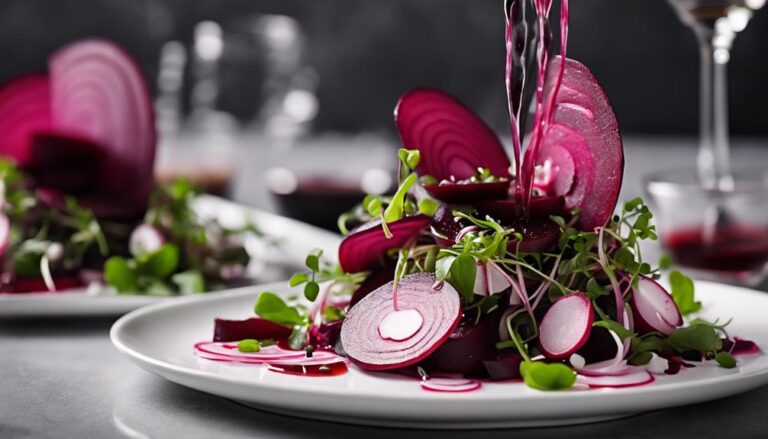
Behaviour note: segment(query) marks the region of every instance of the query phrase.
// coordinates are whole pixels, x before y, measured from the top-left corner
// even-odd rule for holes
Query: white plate
[[[286,294],[286,287],[269,285],[234,294],[182,299],[141,309],[121,318],[110,331],[113,344],[136,364],[173,382],[269,411],[303,417],[358,424],[428,428],[492,428],[573,424],[606,420],[645,411],[706,401],[746,391],[768,383],[768,355],[739,356],[740,367],[728,371],[710,363],[686,370],[675,376],[659,376],[654,384],[633,388],[554,392],[541,392],[530,389],[521,383],[485,383],[479,391],[460,394],[425,392],[416,380],[364,373],[352,366],[346,375],[317,378],[285,375],[271,372],[260,366],[213,362],[197,358],[193,352],[193,343],[211,338],[214,317],[243,318],[250,316],[256,294],[263,288]],[[768,321],[763,317],[768,308],[768,294],[719,284],[701,282],[697,284],[697,294],[704,304],[703,318],[735,318],[728,332],[756,341],[760,346],[768,346]]]
[[[303,265],[307,253],[314,248],[321,248],[325,250],[325,257],[330,260],[335,260],[336,250],[341,239],[340,235],[335,234],[295,220],[244,206],[214,196],[200,196],[196,202],[195,208],[202,215],[217,219],[227,226],[236,227],[251,219],[273,244],[267,245],[257,239],[249,241],[247,246],[256,263],[285,264]],[[132,295],[98,295],[88,294],[83,290],[73,290],[68,292],[50,293],[0,294],[0,317],[41,317],[70,316],[91,317],[119,315],[150,304],[176,299],[174,298]],[[223,290],[216,293],[229,292],[233,290]]]

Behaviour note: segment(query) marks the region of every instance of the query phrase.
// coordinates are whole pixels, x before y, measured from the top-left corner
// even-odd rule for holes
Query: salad
[[[146,84],[134,60],[115,44],[101,40],[84,40],[62,48],[49,58],[49,73],[21,77],[0,87],[0,258],[0,293],[56,291],[92,285],[99,291],[111,290],[120,293],[161,295],[192,294],[244,282],[249,256],[242,243],[246,234],[258,232],[252,224],[240,229],[227,229],[216,221],[198,216],[192,207],[197,192],[186,180],[156,187],[153,173],[156,144],[154,117]]]
[[[264,364],[276,372],[332,376],[350,365],[365,371],[384,371],[418,377],[426,390],[456,392],[479,389],[482,379],[502,380],[521,379],[533,389],[556,390],[578,387],[622,387],[649,384],[657,374],[674,374],[709,359],[727,369],[739,365],[734,354],[759,351],[754,343],[729,336],[726,323],[682,318],[699,310],[692,281],[679,272],[670,273],[671,294],[658,282],[662,273],[642,258],[640,241],[657,239],[651,210],[638,198],[617,206],[625,160],[617,120],[605,93],[587,67],[566,57],[569,1],[563,0],[560,15],[560,56],[551,56],[551,0],[506,1],[506,81],[513,152],[510,158],[493,130],[455,98],[439,90],[419,89],[406,93],[397,104],[394,117],[404,147],[399,150],[399,187],[391,197],[367,196],[358,208],[340,218],[339,225],[346,238],[341,242],[336,267],[323,262],[321,252],[312,252],[306,259],[307,271],[293,275],[289,285],[303,288],[303,297],[285,300],[270,292],[262,292],[255,303],[256,317],[244,321],[216,320],[214,340],[196,344],[196,353],[204,359]],[[534,99],[532,130],[524,137],[526,97]]]

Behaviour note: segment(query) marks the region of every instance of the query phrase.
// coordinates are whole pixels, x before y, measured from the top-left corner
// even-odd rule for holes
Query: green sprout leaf
[[[254,309],[256,314],[265,319],[286,326],[294,326],[303,324],[304,320],[297,310],[289,306],[278,296],[271,292],[266,291],[261,293],[257,299]]]
[[[175,272],[178,266],[179,260],[179,251],[178,247],[172,244],[165,244],[153,252],[144,254],[137,258],[138,266],[140,271],[162,279],[166,278]]]
[[[715,358],[715,360],[719,365],[719,366],[727,369],[731,369],[737,367],[737,363],[734,357],[729,353],[724,351],[718,353]]]
[[[106,261],[104,268],[104,276],[107,283],[115,288],[119,293],[135,293],[139,291],[136,275],[136,271],[125,258],[117,256],[113,256]]]
[[[690,350],[705,352],[712,352],[722,350],[722,340],[713,327],[699,324],[695,324],[688,327],[675,329],[666,339],[667,343],[679,352]]]
[[[261,349],[261,344],[258,340],[252,339],[244,339],[237,344],[238,351],[245,353],[259,352]]]
[[[309,275],[305,273],[296,273],[290,278],[289,282],[289,286],[291,287],[295,287],[299,285],[303,284],[309,281]]]
[[[172,282],[177,286],[181,295],[199,294],[205,292],[205,284],[203,274],[197,270],[193,269],[174,274],[171,278]]]
[[[323,251],[322,249],[315,249],[310,252],[306,258],[305,264],[308,268],[314,272],[320,272],[320,259],[322,255]]]
[[[572,387],[576,381],[576,374],[572,369],[565,365],[560,363],[549,364],[541,362],[524,361],[520,366],[520,372],[526,384],[532,388],[545,391],[560,390]]]
[[[440,203],[434,200],[428,198],[424,198],[418,203],[418,207],[419,213],[429,216],[434,216],[435,213],[440,206]]]
[[[673,299],[682,315],[686,315],[694,313],[700,310],[702,306],[701,302],[695,301],[695,289],[693,281],[688,277],[678,271],[672,271],[669,276],[669,280],[671,285],[672,295]]]
[[[413,173],[406,178],[393,196],[391,201],[384,213],[384,221],[390,223],[402,219],[404,211],[405,198],[407,193],[417,180],[417,175]]]
[[[310,281],[305,285],[304,292],[305,297],[310,301],[314,301],[318,297],[320,288],[318,282]]]
[[[467,302],[472,302],[474,295],[474,287],[477,270],[477,264],[475,258],[469,254],[463,253],[456,257],[450,268],[449,277],[450,283],[457,288]]]

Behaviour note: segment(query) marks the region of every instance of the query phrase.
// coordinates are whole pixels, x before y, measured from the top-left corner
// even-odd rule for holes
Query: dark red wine
[[[349,210],[362,201],[365,195],[360,186],[331,177],[311,177],[303,180],[299,180],[297,186],[291,191],[280,192],[272,190],[279,212],[284,215],[333,231],[337,231],[337,220],[339,215]]]
[[[699,227],[695,228],[679,230],[665,236],[664,244],[671,253],[677,263],[694,268],[716,271],[737,272],[745,272],[759,270],[768,263],[768,228],[731,224],[719,228],[713,239],[705,239],[704,229]]]

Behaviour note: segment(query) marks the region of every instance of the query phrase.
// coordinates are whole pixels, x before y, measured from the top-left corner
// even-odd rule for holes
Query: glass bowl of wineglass
[[[733,184],[727,190],[703,187],[694,171],[681,169],[659,172],[646,177],[646,189],[655,208],[656,223],[664,250],[675,263],[697,278],[747,286],[755,286],[765,279],[768,269],[768,170],[735,170],[730,174]]]

